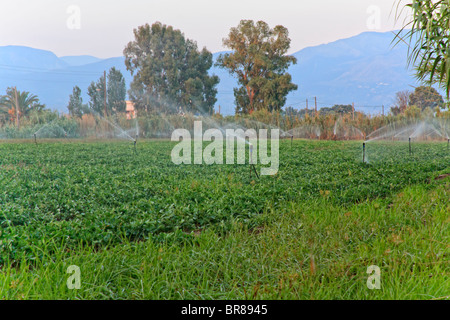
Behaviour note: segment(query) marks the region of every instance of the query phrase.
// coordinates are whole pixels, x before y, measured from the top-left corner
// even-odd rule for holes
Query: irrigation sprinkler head
[[[409,142],[409,154],[411,155],[412,154],[411,141],[411,137],[408,138]]]
[[[134,151],[136,155],[137,153],[137,148],[136,150],[137,140],[134,140]]]
[[[365,163],[365,150],[366,144],[367,143],[363,142],[363,163]]]
[[[34,139],[36,145],[37,143],[37,137],[35,132],[34,134]]]

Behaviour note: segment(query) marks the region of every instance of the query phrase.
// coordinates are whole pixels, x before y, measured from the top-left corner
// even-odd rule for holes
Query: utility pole
[[[352,115],[354,121],[355,118],[355,114],[354,101],[352,104]]]
[[[107,116],[107,92],[106,75],[106,71],[104,71],[104,105],[105,119]]]
[[[308,99],[306,99],[306,109],[308,112]]]
[[[16,117],[16,121],[17,129],[20,129],[20,124],[19,113],[20,113],[18,100],[17,89],[18,88],[14,87],[15,95],[15,101]]]
[[[315,116],[317,116],[317,97],[315,97]]]
[[[384,116],[384,105],[382,105],[382,116]]]

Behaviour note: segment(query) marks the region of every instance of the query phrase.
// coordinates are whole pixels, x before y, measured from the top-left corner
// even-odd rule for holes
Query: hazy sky
[[[230,28],[237,25],[241,19],[265,20],[272,27],[280,23],[289,29],[291,41],[291,53],[306,47],[325,43],[359,34],[365,31],[387,31],[397,29],[402,25],[395,20],[397,0],[264,0],[128,0],[124,1],[108,0],[0,0],[0,46],[9,45],[21,45],[53,51],[58,56],[87,54],[103,58],[120,56],[126,44],[133,39],[133,29],[141,25],[158,21],[181,30],[189,38],[197,41],[199,48],[205,46],[212,52],[227,50],[222,45],[222,39],[227,36]]]

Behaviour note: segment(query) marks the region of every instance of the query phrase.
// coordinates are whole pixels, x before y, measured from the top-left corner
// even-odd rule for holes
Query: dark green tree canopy
[[[320,111],[321,114],[340,114],[338,115],[351,114],[353,111],[353,106],[351,105],[334,105],[334,106],[330,108],[326,107],[321,108]]]
[[[176,112],[181,109],[194,112],[210,113],[216,101],[217,91],[215,87],[219,81],[218,76],[209,76],[208,71],[212,65],[212,54],[204,47],[202,51],[198,51],[196,42],[185,38],[184,34],[170,26],[157,22],[152,25],[143,25],[134,30],[135,40],[129,43],[124,50],[126,68],[134,75],[129,94],[138,109],[143,109],[150,111]]]
[[[107,98],[108,108],[109,112],[115,113],[120,112],[125,112],[126,106],[126,86],[125,79],[121,72],[114,67],[112,67],[109,71],[107,78]]]
[[[69,98],[69,102],[68,106],[69,114],[76,117],[81,117],[84,113],[82,100],[81,93],[81,89],[77,86],[75,86],[72,93]]]
[[[89,105],[90,110],[103,116],[106,117],[104,109],[105,93],[105,85],[104,78],[102,77],[96,82],[91,82],[90,86],[88,88],[88,94],[90,98]]]
[[[224,45],[234,51],[219,56],[217,65],[228,70],[233,75],[237,77],[240,87],[234,89],[236,112],[241,113],[248,113],[254,110],[279,110],[285,105],[287,93],[299,87],[291,82],[291,75],[286,72],[289,66],[296,63],[296,58],[286,54],[290,46],[290,40],[288,36],[288,30],[284,27],[279,25],[272,29],[263,21],[241,20],[239,25],[231,29],[227,39],[222,40]]]
[[[409,105],[414,105],[421,109],[422,111],[428,107],[432,109],[439,107],[444,107],[444,102],[443,98],[437,91],[437,90],[432,87],[428,86],[422,86],[415,88],[415,90],[409,97]]]
[[[121,72],[114,67],[109,70],[107,77],[106,94],[106,116],[114,114],[118,112],[124,112],[126,107],[126,88],[125,79]],[[97,82],[92,82],[88,88],[88,94],[90,97],[89,108],[93,111],[104,116],[105,116],[105,81],[104,77],[100,77]]]

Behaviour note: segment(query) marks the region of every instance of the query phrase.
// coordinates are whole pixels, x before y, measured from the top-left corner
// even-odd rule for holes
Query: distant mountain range
[[[293,54],[299,62],[290,67],[288,72],[292,75],[293,81],[299,87],[297,91],[289,94],[286,105],[299,109],[305,108],[307,98],[310,108],[314,108],[314,97],[317,97],[318,107],[355,103],[356,108],[366,112],[375,113],[381,112],[381,105],[385,106],[386,112],[393,102],[396,92],[403,90],[411,90],[418,85],[411,72],[407,70],[407,46],[403,42],[394,47],[391,42],[394,36],[392,32],[383,33],[366,32],[356,36],[317,46],[305,48]],[[82,90],[84,103],[88,103],[87,88],[92,81],[96,81],[103,76],[103,71],[107,71],[114,66],[122,72],[128,87],[132,79],[124,64],[124,57],[102,59],[90,56],[71,56],[59,57],[48,51],[19,46],[0,46],[0,94],[4,94],[8,86],[17,86],[18,90],[30,91],[49,107],[66,113],[68,100],[74,86],[78,85]],[[233,88],[238,82],[225,70],[213,66],[209,73],[219,75],[218,95],[215,110],[220,105],[222,114],[229,115],[234,114],[234,103]],[[220,53],[213,54],[214,62]]]

